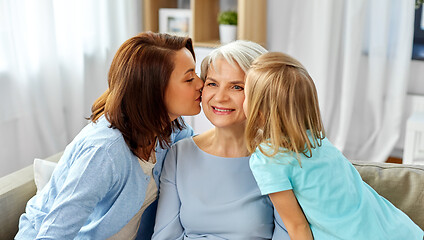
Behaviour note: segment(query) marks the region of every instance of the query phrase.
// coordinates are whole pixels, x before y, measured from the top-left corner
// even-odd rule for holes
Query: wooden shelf
[[[159,8],[176,8],[177,6],[177,1],[175,0],[143,0],[143,27],[144,31],[148,31],[157,32],[159,31]]]
[[[238,0],[238,39],[249,40],[260,44],[266,48],[267,36],[267,0]]]
[[[196,41],[193,43],[195,47],[204,47],[215,48],[220,46],[221,44],[219,40],[210,40],[208,41]]]
[[[216,47],[220,45],[219,38],[219,26],[217,22],[217,17],[220,10],[219,0],[190,0],[190,8],[192,11],[192,20],[190,24],[190,32],[195,46],[200,47]],[[267,23],[266,15],[267,4],[267,0],[237,0],[238,24],[238,39],[248,40],[256,42],[266,47]],[[176,8],[178,4],[178,0],[144,0],[143,11],[143,19],[144,31],[149,31],[158,32],[159,28],[159,15],[158,13],[160,8]]]

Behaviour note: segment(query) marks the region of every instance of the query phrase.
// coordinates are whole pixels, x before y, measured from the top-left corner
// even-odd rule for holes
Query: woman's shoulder
[[[194,149],[195,145],[193,138],[194,137],[189,137],[182,139],[175,143],[171,146],[171,150],[176,151],[176,150],[181,151],[186,151],[184,150],[191,151]]]
[[[83,156],[93,162],[99,161],[104,164],[120,165],[116,163],[121,162],[131,158],[132,154],[119,130],[112,128],[100,119],[100,120],[95,123],[91,122],[84,127],[80,132],[66,148],[64,155],[68,155],[68,164],[72,164],[74,160],[79,159]]]
[[[81,144],[82,143],[97,146],[109,145],[113,143],[118,141],[125,142],[121,133],[118,129],[111,127],[109,122],[103,117],[95,122],[89,122],[77,135],[74,139],[73,142],[77,144]]]
[[[213,138],[214,130],[215,129],[211,129],[198,135],[193,136],[193,141],[199,148],[203,149],[203,146],[210,144],[210,140]]]
[[[170,139],[172,144],[186,138],[190,137],[194,135],[194,132],[191,126],[185,123],[185,127],[184,128],[180,130],[181,129],[174,129],[170,137]]]

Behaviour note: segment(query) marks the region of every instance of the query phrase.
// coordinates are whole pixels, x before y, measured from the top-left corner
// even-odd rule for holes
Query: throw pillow
[[[36,158],[35,157],[33,166],[34,170],[34,179],[38,194],[44,187],[47,184],[51,177],[53,171],[57,164],[57,163],[41,159]]]

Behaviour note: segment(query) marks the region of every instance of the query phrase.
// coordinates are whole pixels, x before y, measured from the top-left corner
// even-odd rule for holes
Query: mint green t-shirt
[[[292,189],[309,223],[315,239],[322,239],[329,240],[334,239],[377,240],[402,239],[423,240],[423,231],[406,215],[364,182],[354,166],[343,156],[341,152],[326,139],[323,139],[322,146],[312,150],[312,158],[307,158],[302,154],[300,158],[302,167],[291,153],[279,153],[272,157],[267,157],[257,148],[250,159],[250,166],[259,187],[263,195]],[[262,144],[264,151],[270,148]]]

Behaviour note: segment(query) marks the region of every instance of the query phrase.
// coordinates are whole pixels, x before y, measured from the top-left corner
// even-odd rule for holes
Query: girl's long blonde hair
[[[279,152],[294,152],[300,164],[300,154],[310,157],[313,155],[311,149],[321,145],[325,135],[320,113],[316,88],[312,79],[301,63],[287,54],[276,52],[271,52],[263,55],[256,59],[248,72],[246,80],[248,85],[246,96],[248,104],[247,113],[246,138],[249,152],[253,153],[258,146],[260,151],[267,156],[273,156]],[[265,151],[259,144],[264,143],[271,147],[271,152]]]

